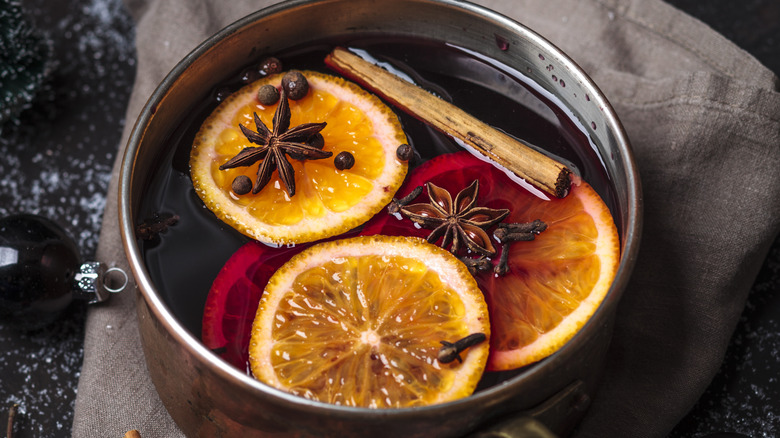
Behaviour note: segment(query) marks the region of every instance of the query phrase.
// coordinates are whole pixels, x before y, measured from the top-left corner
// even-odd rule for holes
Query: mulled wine
[[[136,216],[145,220],[137,226],[145,231],[140,245],[148,271],[157,289],[173,313],[194,336],[200,338],[204,330],[204,310],[212,285],[229,259],[242,250],[268,263],[247,265],[247,269],[269,271],[258,275],[264,278],[300,249],[295,247],[271,247],[256,243],[220,220],[205,206],[194,190],[189,170],[190,153],[195,136],[203,121],[219,103],[236,90],[264,76],[262,60],[271,54],[282,61],[285,70],[308,70],[334,74],[323,61],[335,46],[342,46],[372,60],[485,122],[563,162],[575,175],[591,185],[613,212],[615,199],[608,175],[581,122],[573,119],[528,78],[510,68],[498,65],[473,53],[442,42],[402,38],[353,38],[328,42],[261,56],[248,61],[245,68],[231,75],[188,115],[166,143],[174,145],[158,162]],[[395,196],[400,198],[435,176],[459,182],[450,188],[452,197],[482,175],[491,175],[480,181],[480,191],[495,208],[512,207],[513,201],[491,193],[521,193],[525,196],[538,197],[497,165],[474,159],[461,144],[399,108],[394,108],[414,152],[410,160],[407,182]],[[365,225],[344,234],[350,236],[374,230],[379,233],[426,235],[431,231],[393,222],[384,210]],[[241,331],[254,316],[257,298],[237,295],[226,306],[245,309],[227,317],[239,320],[227,330]],[[210,347],[239,369],[246,370],[241,341],[227,346]],[[455,167],[442,170],[443,162],[448,166],[467,165],[472,171],[459,173]],[[493,273],[484,275],[481,285],[495,282]],[[242,333],[229,333],[240,338]]]

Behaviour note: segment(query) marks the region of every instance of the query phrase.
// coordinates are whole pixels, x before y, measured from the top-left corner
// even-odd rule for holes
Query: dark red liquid
[[[539,96],[524,78],[514,77],[503,71],[455,48],[440,43],[415,40],[370,39],[355,41],[341,41],[273,55],[281,59],[285,68],[317,70],[333,74],[323,63],[324,56],[336,45],[364,49],[375,58],[390,63],[394,71],[406,74],[419,85],[465,110],[483,121],[544,150],[565,162],[595,188],[610,207],[614,205],[612,192],[606,172],[581,128],[561,110]],[[188,169],[191,142],[202,121],[217,104],[220,98],[258,76],[250,67],[260,62],[259,58],[247,63],[251,66],[238,73],[212,94],[213,98],[192,111],[170,140],[176,146],[161,160],[142,202],[138,221],[157,213],[177,214],[180,219],[178,223],[154,239],[140,242],[149,273],[160,294],[175,315],[194,336],[200,338],[204,305],[212,283],[225,263],[235,251],[250,240],[215,217],[203,204],[194,191]],[[453,140],[397,109],[398,115],[410,141],[418,155],[411,161],[410,169],[438,155],[463,150]],[[255,309],[248,309],[251,316]]]

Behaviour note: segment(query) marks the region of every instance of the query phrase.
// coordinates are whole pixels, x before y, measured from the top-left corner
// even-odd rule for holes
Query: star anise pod
[[[325,127],[327,123],[307,123],[289,128],[291,116],[286,90],[282,89],[279,104],[274,114],[272,130],[269,130],[256,113],[254,113],[254,122],[256,126],[256,132],[239,123],[239,127],[249,141],[260,146],[256,147],[246,147],[234,157],[219,167],[220,170],[252,165],[258,161],[263,160],[258,168],[256,181],[252,189],[253,194],[258,193],[270,180],[274,170],[277,170],[289,196],[294,196],[295,192],[294,170],[286,156],[293,156],[297,159],[322,159],[332,156],[332,152],[324,151],[304,143],[311,137]]]
[[[509,214],[509,209],[494,209],[476,206],[479,183],[476,179],[467,187],[459,192],[454,200],[448,191],[429,182],[426,185],[430,202],[422,204],[405,205],[400,208],[401,212],[414,222],[425,228],[434,229],[427,238],[428,242],[434,243],[443,238],[441,246],[445,248],[449,246],[452,253],[457,254],[462,242],[471,251],[487,256],[494,256],[496,251],[486,230],[502,220]]]
[[[147,218],[140,224],[136,228],[136,236],[144,240],[152,240],[161,233],[165,232],[170,227],[178,223],[179,219],[179,216],[171,213],[154,213],[151,217]]]

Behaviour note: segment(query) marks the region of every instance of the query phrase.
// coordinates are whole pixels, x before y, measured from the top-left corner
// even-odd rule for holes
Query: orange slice
[[[191,177],[196,191],[207,207],[222,220],[248,236],[267,243],[280,244],[307,242],[343,233],[365,222],[386,205],[403,182],[408,164],[396,158],[396,148],[407,140],[396,115],[376,97],[344,79],[316,72],[304,71],[311,90],[302,100],[290,100],[291,127],[306,123],[326,122],[327,126],[321,131],[325,141],[324,150],[332,152],[334,157],[345,150],[355,157],[355,165],[349,169],[337,170],[333,158],[301,161],[289,158],[295,173],[296,194],[289,197],[276,171],[264,189],[256,194],[237,195],[231,189],[232,180],[243,174],[255,180],[259,164],[220,171],[220,166],[246,147],[258,146],[249,142],[238,127],[240,123],[254,131],[253,113],[257,113],[266,126],[271,128],[273,115],[277,105],[264,106],[257,100],[257,91],[263,85],[270,84],[280,87],[282,74],[271,75],[242,88],[223,101],[203,123],[194,140],[190,160]]]
[[[255,377],[270,385],[307,398],[340,405],[376,408],[396,408],[427,405],[465,397],[473,392],[484,370],[488,354],[488,342],[482,342],[461,353],[462,361],[440,362],[438,356],[442,341],[453,342],[475,333],[490,334],[488,312],[482,293],[464,265],[450,253],[421,239],[408,237],[364,236],[314,245],[295,256],[271,276],[260,301],[252,328],[249,352],[251,370]]]
[[[592,187],[578,178],[574,178],[570,194],[564,199],[543,199],[520,187],[502,171],[465,151],[436,157],[415,169],[398,194],[403,197],[415,187],[431,182],[456,194],[475,180],[480,180],[478,204],[490,208],[508,208],[510,213],[503,223],[524,223],[539,219],[547,223],[547,229],[536,236],[534,240],[511,243],[508,258],[509,273],[500,277],[491,272],[478,272],[475,276],[486,297],[491,318],[491,349],[488,370],[506,370],[518,368],[545,358],[559,349],[579,331],[593,314],[608,293],[619,264],[620,248],[618,233],[609,209]],[[398,220],[392,216],[380,215],[366,225],[364,232],[425,237],[431,230],[415,228],[409,219]],[[413,202],[426,202],[428,197],[424,194]],[[501,249],[492,262],[496,265]]]
[[[532,203],[523,211],[519,220],[525,222],[540,218],[548,224],[547,229],[532,242],[517,242],[511,245],[509,255],[510,276],[482,278],[481,285],[490,291],[490,309],[502,309],[493,313],[491,322],[498,335],[493,341],[489,368],[499,370],[513,369],[543,359],[556,351],[572,338],[587,322],[607,295],[618,268],[620,251],[618,234],[610,212],[597,193],[585,182],[575,181],[566,200]]]

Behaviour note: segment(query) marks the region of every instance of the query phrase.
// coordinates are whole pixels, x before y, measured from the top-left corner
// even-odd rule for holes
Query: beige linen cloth
[[[644,237],[635,273],[621,303],[603,384],[577,434],[589,437],[664,437],[694,404],[717,371],[751,285],[780,226],[780,101],[777,78],[757,61],[705,25],[658,0],[486,0],[479,3],[507,15],[536,30],[573,57],[601,87],[622,120],[634,148],[644,188],[645,218]],[[121,437],[127,430],[138,429],[144,438],[182,436],[160,402],[146,371],[137,328],[132,287],[106,305],[90,309],[87,321],[83,366],[76,400],[73,437]],[[125,0],[137,24],[138,75],[127,113],[125,140],[146,99],[175,64],[201,42],[227,24],[273,2],[266,0]],[[115,166],[97,255],[98,260],[128,268],[118,234]]]

